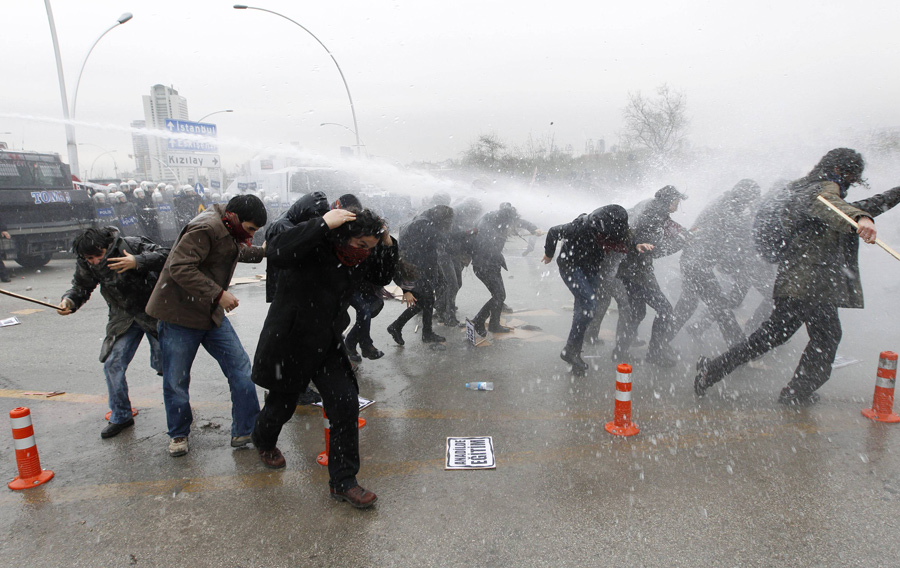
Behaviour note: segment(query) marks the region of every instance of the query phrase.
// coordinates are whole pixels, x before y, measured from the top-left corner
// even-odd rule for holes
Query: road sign
[[[172,134],[182,134],[186,137],[172,137],[167,139],[167,150],[177,152],[217,152],[218,148],[215,139],[217,135],[217,128],[215,124],[194,122],[169,119],[165,119],[165,129]]]
[[[213,168],[220,167],[220,159],[218,154],[181,154],[166,154],[166,164],[171,167],[198,167]]]
[[[204,195],[204,186],[199,182],[197,182],[194,187],[194,188],[198,195]]]
[[[210,185],[212,189],[220,189],[221,187],[221,183],[217,180],[210,180]]]

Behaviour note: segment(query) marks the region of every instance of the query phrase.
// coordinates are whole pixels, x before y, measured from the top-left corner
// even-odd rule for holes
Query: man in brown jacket
[[[238,306],[238,299],[227,290],[237,262],[261,262],[265,252],[264,248],[250,245],[254,233],[267,222],[267,214],[263,202],[253,195],[240,195],[231,199],[225,207],[217,204],[193,219],[185,226],[171,251],[145,311],[159,320],[158,329],[163,362],[163,390],[169,438],[168,452],[172,456],[186,455],[188,448],[188,437],[192,420],[189,398],[190,370],[200,344],[217,361],[228,379],[232,400],[232,447],[240,447],[250,442],[250,434],[259,411],[259,405],[255,386],[250,379],[251,363],[232,326],[224,315]]]

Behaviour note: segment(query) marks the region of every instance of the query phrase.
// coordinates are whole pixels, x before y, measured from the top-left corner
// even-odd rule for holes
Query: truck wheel
[[[17,256],[16,261],[20,266],[27,268],[39,268],[47,264],[52,259],[52,253],[44,253],[40,254],[21,254]]]

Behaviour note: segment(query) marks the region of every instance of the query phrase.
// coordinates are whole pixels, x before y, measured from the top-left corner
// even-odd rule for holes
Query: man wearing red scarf
[[[192,414],[189,397],[190,371],[197,352],[201,345],[216,359],[228,379],[232,401],[231,447],[248,445],[259,407],[255,386],[250,379],[251,367],[250,360],[232,326],[224,315],[238,306],[238,300],[228,289],[237,261],[259,263],[264,258],[265,248],[250,246],[253,235],[267,220],[267,212],[261,200],[253,195],[240,195],[231,199],[226,206],[214,205],[193,219],[185,226],[173,247],[145,310],[159,321],[158,330],[163,362],[163,392],[170,440],[168,450],[172,457],[187,454]]]

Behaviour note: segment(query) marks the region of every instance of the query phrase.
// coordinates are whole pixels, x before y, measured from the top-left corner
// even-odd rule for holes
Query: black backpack
[[[781,187],[773,189],[762,197],[761,204],[755,213],[753,225],[753,236],[757,251],[763,260],[772,263],[782,262],[794,238],[811,225],[812,218],[808,213],[813,202],[820,191],[820,180],[811,180],[803,178]]]

